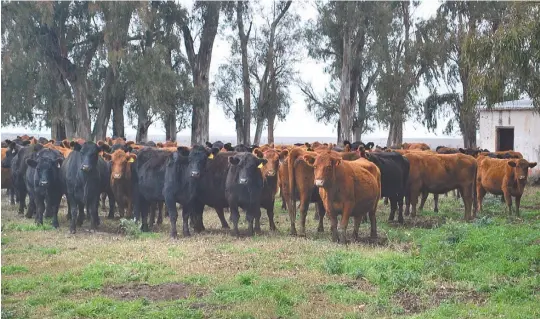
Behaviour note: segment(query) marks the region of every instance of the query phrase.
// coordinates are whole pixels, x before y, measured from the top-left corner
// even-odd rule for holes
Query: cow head
[[[513,168],[514,172],[514,174],[519,181],[522,182],[526,182],[528,174],[528,170],[529,168],[533,168],[538,164],[535,162],[529,162],[523,159],[520,159],[516,160],[512,160],[508,161],[508,165]]]
[[[263,152],[258,148],[253,149],[253,154],[259,158],[263,158],[267,160],[267,163],[261,168],[264,176],[272,177],[276,176],[279,169],[280,157],[280,152],[274,149],[268,149]]]
[[[335,167],[342,163],[342,158],[338,156],[334,153],[329,152],[319,153],[318,157],[308,154],[303,155],[303,160],[309,165],[313,167],[314,171],[314,176],[315,186],[319,187],[323,187],[327,186],[332,183],[334,177]]]
[[[54,181],[58,180],[60,168],[62,163],[64,159],[62,155],[59,151],[53,149],[45,148],[38,152],[35,158],[30,158],[26,159],[26,163],[31,167],[36,169],[39,186],[48,187],[54,183]]]
[[[260,171],[268,161],[263,158],[259,158],[250,153],[241,153],[229,157],[228,160],[231,165],[237,166],[239,174],[238,175],[238,183],[244,185],[248,184],[251,178],[257,174],[261,174]]]
[[[126,153],[123,149],[117,149],[112,155],[107,153],[103,153],[104,158],[111,162],[111,180],[117,179],[115,180],[121,179],[126,176],[126,173],[130,170],[131,164],[136,161],[137,155],[135,154]]]
[[[84,172],[91,172],[96,168],[99,154],[103,149],[94,142],[85,142],[80,149],[80,152],[82,157],[81,170]]]
[[[179,152],[184,152],[188,151],[188,172],[192,178],[199,178],[206,168],[207,160],[213,160],[214,156],[219,152],[219,148],[214,148],[210,149],[204,146],[200,145],[194,145],[190,151],[182,147],[178,147]]]
[[[472,156],[476,158],[480,153],[481,151],[479,149],[465,148],[467,149],[459,148],[459,151],[464,154]]]

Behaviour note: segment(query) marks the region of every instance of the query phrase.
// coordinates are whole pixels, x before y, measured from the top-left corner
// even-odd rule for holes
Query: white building
[[[527,161],[540,163],[540,113],[534,112],[532,100],[514,100],[495,104],[489,111],[484,105],[478,107],[480,117],[479,124],[479,141],[478,146],[492,151],[498,151],[513,150],[521,152]],[[540,165],[533,169],[538,170]]]

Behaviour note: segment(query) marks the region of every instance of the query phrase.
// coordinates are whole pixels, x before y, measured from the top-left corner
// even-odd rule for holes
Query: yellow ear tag
[[[259,169],[262,169],[263,167],[263,163],[260,163],[258,166]]]
[[[134,161],[133,157],[132,159],[131,157],[128,161],[128,163],[133,163]]]
[[[208,159],[213,159],[214,157],[213,153],[211,153],[208,157]]]

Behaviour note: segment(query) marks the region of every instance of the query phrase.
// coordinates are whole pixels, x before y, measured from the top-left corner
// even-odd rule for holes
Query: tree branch
[[[196,70],[195,64],[196,56],[194,51],[193,40],[189,27],[186,25],[182,25],[182,29],[186,51],[188,58],[189,63],[192,70]]]

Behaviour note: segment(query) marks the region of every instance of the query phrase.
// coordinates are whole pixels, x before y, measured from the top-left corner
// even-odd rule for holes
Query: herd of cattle
[[[323,219],[326,214],[331,221],[332,240],[347,243],[346,232],[350,216],[354,218],[353,237],[357,239],[360,223],[369,216],[372,238],[377,236],[375,211],[382,196],[391,204],[390,221],[398,211],[398,222],[403,223],[403,205],[405,200],[405,215],[416,216],[418,199],[421,195],[420,211],[429,193],[434,194],[434,210],[438,212],[438,195],[457,190],[455,194],[463,199],[466,221],[475,218],[486,193],[502,195],[508,211],[512,213],[512,197],[515,197],[515,213],[519,215],[520,200],[526,184],[529,168],[535,167],[537,163],[525,161],[521,153],[515,151],[493,152],[486,150],[439,147],[434,151],[425,143],[405,143],[398,147],[387,148],[375,147],[373,143],[346,142],[341,146],[319,142],[290,145],[233,146],[229,143],[215,142],[191,147],[179,146],[174,142],[137,144],[122,138],[108,138],[97,143],[81,140],[57,141],[24,136],[2,142],[2,188],[8,190],[11,204],[19,203],[19,213],[31,218],[35,215],[36,223],[43,224],[43,215],[52,217],[53,226],[58,227],[58,212],[62,196],[66,195],[71,234],[85,221],[85,211],[91,222],[91,229],[96,230],[100,222],[98,214],[100,201],[109,200],[109,218],[114,218],[116,205],[120,216],[140,220],[142,231],[148,231],[155,221],[161,224],[163,204],[170,221],[170,236],[177,237],[177,203],[182,206],[183,236],[190,236],[190,226],[197,232],[204,230],[203,213],[205,205],[214,208],[224,229],[229,227],[223,211],[229,207],[234,235],[238,235],[239,208],[245,209],[249,235],[260,231],[261,206],[267,212],[270,230],[275,230],[274,215],[274,203],[278,188],[284,208],[289,211],[291,235],[305,236],[306,214],[310,203],[315,203],[319,222],[318,231],[323,232]],[[296,209],[300,211],[299,231],[296,230]],[[338,226],[337,214],[343,214]],[[26,195],[31,199],[26,208]]]

